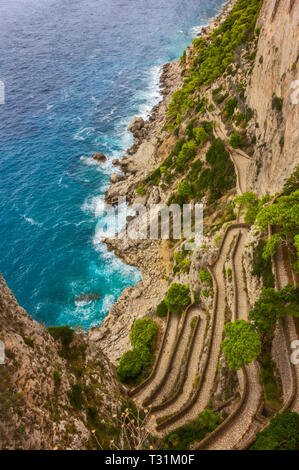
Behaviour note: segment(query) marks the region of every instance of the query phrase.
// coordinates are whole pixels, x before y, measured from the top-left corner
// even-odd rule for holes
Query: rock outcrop
[[[108,426],[113,414],[118,410],[125,397],[115,375],[114,369],[97,343],[87,343],[87,334],[76,332],[68,350],[64,350],[60,340],[56,341],[41,324],[33,320],[18,303],[0,274],[0,341],[4,343],[5,355],[5,363],[0,365],[0,449],[78,449],[97,448],[92,431],[98,425],[90,420],[89,415],[92,411],[95,420],[105,429],[105,422]],[[80,399],[77,403],[75,393],[80,394]]]

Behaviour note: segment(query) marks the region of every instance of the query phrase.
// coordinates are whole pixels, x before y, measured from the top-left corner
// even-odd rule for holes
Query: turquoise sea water
[[[112,159],[119,158],[133,141],[126,128],[132,117],[140,114],[145,117],[152,106],[159,100],[158,86],[161,64],[178,58],[196,34],[196,27],[208,23],[204,18],[213,16],[220,10],[223,0],[85,0],[1,0],[0,5],[0,80],[5,83],[6,103],[0,106],[0,269],[21,305],[37,320],[50,324],[81,324],[86,328],[100,323],[125,287],[136,284],[140,278],[139,269],[124,265],[96,238],[96,226],[102,205],[102,197],[109,185],[109,175],[113,172]],[[100,298],[89,303],[74,300],[83,293],[98,293]],[[103,151],[109,160],[104,164],[96,164],[91,158],[92,153]]]

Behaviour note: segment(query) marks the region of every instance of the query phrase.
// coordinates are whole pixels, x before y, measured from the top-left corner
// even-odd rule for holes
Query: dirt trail
[[[217,281],[217,289],[213,289],[218,292],[214,300],[217,306],[214,319],[212,320],[215,324],[213,335],[211,339],[211,347],[210,352],[207,358],[207,367],[202,385],[197,399],[193,406],[181,417],[174,422],[169,424],[163,429],[162,434],[165,434],[189,421],[196,419],[199,414],[209,403],[216,373],[220,348],[224,326],[226,306],[226,296],[225,281],[223,271],[223,266],[231,250],[235,235],[237,234],[239,229],[232,229],[228,232],[222,247],[220,255],[213,269],[214,276]],[[188,401],[188,397],[185,397],[185,403]]]
[[[143,402],[158,385],[161,379],[166,373],[170,355],[174,346],[176,337],[178,332],[179,323],[180,317],[177,315],[171,315],[169,328],[168,333],[164,347],[161,353],[162,355],[155,376],[151,381],[145,388],[140,390],[134,397],[138,403],[142,404]]]
[[[285,322],[284,326],[286,335],[286,341],[289,343],[285,345],[285,341],[282,342],[282,346],[285,354],[285,350],[287,350],[287,355],[285,355],[285,361],[289,361],[289,368],[292,367],[293,379],[294,379],[293,384],[288,381],[288,386],[283,387],[290,389],[290,395],[293,388],[293,398],[291,402],[290,406],[293,411],[299,412],[299,399],[298,395],[299,385],[299,364],[290,366],[291,362],[290,356],[292,349],[290,350],[292,342],[298,340],[298,337],[296,329],[295,319],[290,316],[285,317]],[[292,278],[288,272],[288,267],[286,264],[286,258],[283,254],[283,250],[280,245],[275,256],[277,283],[277,288],[281,289],[292,282]],[[283,353],[280,347],[279,352]]]
[[[163,416],[167,416],[172,414],[178,411],[184,405],[186,401],[186,397],[189,397],[194,388],[194,384],[198,373],[199,364],[203,349],[205,332],[206,330],[206,316],[198,309],[196,309],[197,317],[201,312],[201,322],[199,327],[194,341],[194,345],[191,358],[189,365],[186,379],[185,379],[182,391],[178,396],[176,400],[165,409],[154,412],[156,418]]]
[[[182,366],[182,361],[189,343],[192,332],[191,323],[192,319],[197,317],[201,311],[197,308],[193,308],[186,314],[188,315],[182,334],[179,339],[179,342],[174,358],[171,368],[167,372],[167,376],[166,381],[161,389],[152,402],[152,405],[160,404],[168,399],[174,391],[176,385],[178,385],[177,380],[178,375]]]
[[[210,450],[233,449],[244,435],[250,430],[255,416],[260,406],[263,391],[259,378],[259,370],[256,362],[246,366],[247,384],[247,389],[244,391],[245,383],[245,376],[243,371],[239,371],[238,375],[241,397],[245,398],[236,406],[240,406],[239,410],[227,424],[228,427],[223,427],[223,432],[219,431],[204,448]],[[248,321],[249,308],[247,295],[245,287],[242,259],[242,255],[244,251],[248,232],[247,230],[241,230],[239,242],[233,259],[233,263],[236,283],[235,288],[235,306],[234,319],[242,319]]]

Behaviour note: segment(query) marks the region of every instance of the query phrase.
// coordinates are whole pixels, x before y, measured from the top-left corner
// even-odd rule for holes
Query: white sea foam
[[[141,98],[144,102],[139,107],[138,111],[138,115],[142,116],[144,119],[148,118],[152,108],[161,100],[161,95],[159,86],[160,82],[160,78],[162,69],[161,66],[154,66],[150,68],[148,75],[148,83],[143,91],[136,94],[136,98],[139,99]]]
[[[104,313],[110,310],[115,301],[115,297],[111,294],[109,295],[107,295],[104,297],[102,306],[101,311]]]
[[[85,127],[87,128],[82,128],[75,134],[74,139],[75,140],[83,141],[87,138],[93,133],[95,132],[95,128],[91,127]]]
[[[41,227],[42,225],[43,224],[36,221],[32,218],[28,217],[25,215],[23,215],[24,220],[32,225],[40,226]]]

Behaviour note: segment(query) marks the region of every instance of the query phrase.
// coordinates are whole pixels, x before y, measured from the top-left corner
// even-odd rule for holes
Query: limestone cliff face
[[[299,29],[299,0],[264,0],[263,5],[257,25],[261,30],[253,73],[247,89],[248,104],[256,113],[257,128],[256,132],[257,142],[254,156],[256,161],[251,165],[248,176],[250,188],[259,194],[280,192],[285,179],[291,175],[299,161]]]
[[[0,449],[77,449],[96,448],[96,442],[91,432],[94,428],[109,436],[110,419],[123,400],[121,388],[115,378],[112,366],[99,348],[91,347],[86,343],[86,334],[76,333],[71,345],[69,360],[61,356],[61,344],[53,339],[44,327],[32,319],[19,305],[0,274],[0,339],[5,345],[5,363],[0,365]],[[74,385],[79,386],[82,391],[79,403],[75,402]],[[101,436],[96,436],[102,441]]]

